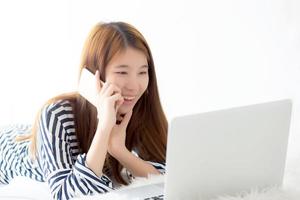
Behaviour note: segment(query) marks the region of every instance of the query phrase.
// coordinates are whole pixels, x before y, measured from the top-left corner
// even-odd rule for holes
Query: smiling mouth
[[[124,100],[128,100],[129,101],[134,99],[136,97],[128,96],[123,96]]]
[[[123,96],[124,100],[124,102],[123,104],[127,105],[125,104],[129,104],[133,103],[136,97],[134,96]]]
[[[131,101],[135,99],[135,97],[125,96],[123,96],[124,100],[129,101]]]

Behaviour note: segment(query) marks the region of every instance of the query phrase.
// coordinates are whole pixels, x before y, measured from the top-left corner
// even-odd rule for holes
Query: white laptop
[[[168,136],[167,153],[165,183],[158,184],[125,190],[115,191],[115,193],[125,195],[130,199],[156,199],[175,200],[180,199],[187,200],[199,199],[204,200],[213,198],[223,195],[233,195],[253,189],[259,189],[272,186],[279,186],[282,184],[285,166],[292,105],[291,100],[282,100],[278,101],[198,114],[175,117],[170,123]]]

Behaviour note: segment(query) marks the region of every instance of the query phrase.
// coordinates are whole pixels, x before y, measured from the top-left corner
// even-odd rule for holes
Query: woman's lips
[[[123,96],[124,100],[123,104],[126,105],[130,105],[134,103],[135,97],[136,96]]]

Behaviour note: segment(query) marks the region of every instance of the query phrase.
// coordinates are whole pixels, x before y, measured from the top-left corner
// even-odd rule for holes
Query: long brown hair
[[[142,52],[146,55],[149,68],[149,83],[146,91],[141,97],[133,109],[133,113],[130,121],[127,127],[126,134],[126,146],[130,151],[135,150],[142,159],[157,162],[165,163],[166,155],[167,127],[168,129],[167,121],[161,105],[158,90],[155,70],[152,55],[149,47],[146,41],[142,35],[136,28],[129,24],[122,22],[112,22],[110,23],[98,23],[91,31],[85,43],[82,54],[82,58],[79,71],[79,78],[84,67],[93,73],[99,70],[101,80],[105,80],[105,68],[114,55],[123,51],[129,47],[133,48]],[[87,153],[93,139],[97,126],[97,109],[76,92],[64,94],[55,97],[47,101],[43,107],[59,100],[69,100],[73,109],[75,120],[76,134],[80,145],[81,153]],[[103,171],[113,177],[119,183],[127,185],[128,183],[122,178],[121,173],[123,166],[113,157],[107,154]],[[31,143],[30,150],[33,156],[36,154],[36,135],[38,131],[38,124],[40,117],[40,111],[39,111],[32,129],[31,135],[18,140],[30,139]]]

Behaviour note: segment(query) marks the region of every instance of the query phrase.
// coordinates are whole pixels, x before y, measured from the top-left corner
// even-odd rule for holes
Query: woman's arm
[[[132,115],[132,111],[128,111],[130,112],[126,113],[122,120],[120,124],[115,124],[110,135],[110,138],[108,146],[108,150],[109,154],[119,161],[133,176],[143,177],[147,177],[150,174],[159,174],[164,171],[164,170],[161,164],[148,162],[143,160],[140,158],[134,155],[129,151],[128,150],[125,145],[126,135],[126,129],[130,120]]]
[[[108,150],[108,145],[111,131],[113,127],[116,122],[116,112],[119,106],[123,103],[124,99],[121,95],[121,90],[113,84],[106,82],[101,84],[99,72],[97,69],[95,76],[95,84],[97,89],[95,99],[95,103],[97,110],[98,124],[97,129],[90,147],[87,154],[86,163],[89,167],[97,176],[101,176],[106,157]]]
[[[76,138],[74,118],[71,105],[65,102],[63,103],[58,103],[47,107],[43,110],[40,122],[39,129],[40,138],[39,157],[44,177],[47,179],[52,195],[53,199],[69,199],[74,197],[77,195],[82,195],[98,193],[104,193],[113,190],[112,182],[106,175],[99,176],[87,166],[87,154],[79,154],[75,160],[74,159],[73,151],[78,151],[78,141],[73,139]]]
[[[86,163],[89,168],[98,176],[100,177],[102,174],[103,167],[105,160],[108,148],[109,134],[110,130],[103,130],[98,126],[92,142],[87,154],[86,159]]]
[[[119,148],[119,150],[114,152],[116,153],[113,155],[112,156],[118,160],[133,176],[138,177],[148,177],[149,174],[160,174],[160,173],[154,166],[140,158],[131,153],[127,148]]]

